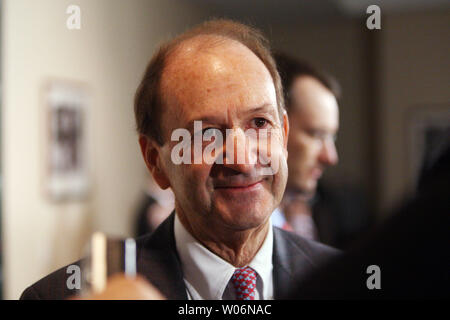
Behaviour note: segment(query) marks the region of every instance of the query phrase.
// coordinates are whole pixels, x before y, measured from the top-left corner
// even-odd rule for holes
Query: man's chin
[[[237,207],[230,207],[224,208],[215,212],[215,214],[221,221],[225,226],[231,229],[236,230],[244,230],[256,228],[262,225],[267,221],[270,216],[271,212],[267,212],[267,208],[253,208],[248,206],[236,208]]]
[[[314,180],[310,181],[304,191],[306,195],[314,195],[316,191],[317,187],[317,180]]]

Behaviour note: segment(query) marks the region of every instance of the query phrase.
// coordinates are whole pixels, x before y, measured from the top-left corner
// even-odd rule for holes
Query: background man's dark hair
[[[145,135],[153,139],[162,146],[163,138],[160,125],[161,121],[162,109],[164,107],[163,94],[160,89],[161,78],[166,64],[170,56],[178,47],[184,41],[198,36],[207,35],[218,36],[215,40],[222,38],[225,40],[234,40],[239,42],[251,50],[264,64],[270,73],[275,86],[278,109],[282,122],[283,120],[282,115],[284,111],[284,96],[280,77],[277,70],[275,62],[271,54],[268,42],[259,30],[253,28],[243,24],[229,20],[217,19],[208,21],[193,28],[162,45],[159,49],[153,56],[146,70],[143,78],[136,92],[134,109],[138,133]]]
[[[284,97],[286,105],[286,108],[288,112],[291,105],[290,94],[290,89],[294,81],[301,76],[310,76],[316,79],[334,94],[334,96],[339,100],[341,93],[341,89],[336,79],[315,67],[306,61],[294,58],[286,54],[278,52],[274,54],[274,56],[281,79],[284,90]]]

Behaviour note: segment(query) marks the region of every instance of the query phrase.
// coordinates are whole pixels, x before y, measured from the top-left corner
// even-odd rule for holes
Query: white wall
[[[77,259],[90,232],[95,228],[120,236],[130,234],[133,212],[145,178],[145,169],[139,153],[132,109],[134,92],[152,53],[158,42],[201,20],[202,11],[186,2],[161,0],[147,1],[95,0],[42,0],[38,1],[6,0],[3,4],[2,80],[3,84],[2,122],[3,202],[2,215],[4,279],[4,296],[14,300],[29,285],[51,271]],[[53,203],[43,194],[42,183],[44,130],[42,120],[45,107],[41,100],[42,88],[47,79],[65,79],[81,82],[89,87],[93,97],[87,121],[92,184],[92,191],[88,200],[68,203]],[[70,3],[81,6],[81,30],[69,31],[66,27],[66,8]]]
[[[450,110],[450,41],[450,10],[440,12],[429,12],[388,16],[384,18],[382,28],[379,58],[381,62],[380,83],[380,116],[378,123],[381,141],[379,153],[380,169],[380,177],[383,187],[380,191],[380,204],[382,208],[387,208],[398,202],[412,187],[409,172],[408,118],[414,108],[429,108],[433,106],[444,106]]]

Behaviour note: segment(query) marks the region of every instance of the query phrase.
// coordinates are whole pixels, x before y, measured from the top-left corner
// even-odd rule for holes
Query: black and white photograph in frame
[[[86,119],[86,114],[89,97],[86,88],[76,83],[72,83],[69,81],[52,81],[47,87],[46,95],[47,113],[47,138],[46,157],[47,173],[46,186],[49,196],[56,201],[81,199],[86,197],[89,185],[87,154]]]

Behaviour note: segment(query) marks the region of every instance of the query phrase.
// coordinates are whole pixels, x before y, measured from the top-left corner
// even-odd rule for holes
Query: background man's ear
[[[289,121],[288,116],[286,111],[284,109],[283,114],[283,127],[284,143],[284,147],[287,148],[288,139],[289,135]]]
[[[149,171],[160,188],[165,189],[170,188],[170,183],[162,167],[161,160],[161,151],[159,147],[156,142],[152,139],[144,135],[139,135],[139,142],[142,154],[147,167]]]

